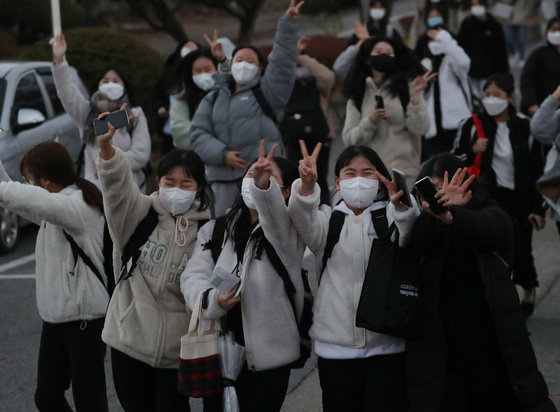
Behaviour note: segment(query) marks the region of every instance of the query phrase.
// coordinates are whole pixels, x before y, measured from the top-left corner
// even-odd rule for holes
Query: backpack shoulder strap
[[[89,257],[83,250],[75,241],[72,236],[68,234],[64,229],[63,233],[69,243],[70,244],[74,259],[74,266],[76,263],[79,256],[85,264],[91,269],[94,274],[109,293],[108,287],[105,283],[101,274],[98,269],[93,263]]]
[[[285,266],[282,262],[271,243],[263,236],[262,244],[267,255],[270,261],[275,269],[282,280],[287,294],[295,314],[295,307],[294,296],[296,292],[296,289],[294,285],[289,276],[289,274]],[[297,315],[296,318],[297,321]]]
[[[255,97],[260,107],[263,111],[265,115],[271,119],[274,123],[278,124],[278,120],[274,112],[267,101],[261,89],[260,84],[250,88]]]
[[[323,253],[322,264],[321,270],[319,278],[319,283],[326,266],[327,262],[330,257],[335,246],[339,239],[341,230],[344,224],[346,216],[343,212],[337,211],[333,211],[330,218],[329,222],[329,226],[326,245]]]
[[[103,246],[104,268],[107,279],[107,288],[111,296],[115,288],[115,282],[113,260],[113,242],[109,232],[108,223],[105,221],[104,225],[103,242]]]
[[[226,220],[224,215],[216,219],[215,224],[210,242],[210,248],[211,252],[214,262],[217,262],[219,256],[222,250],[225,235],[226,225]]]
[[[159,221],[158,214],[153,207],[150,207],[148,213],[140,222],[124,247],[121,258],[121,270],[119,280],[125,279],[131,276],[141,252],[140,249],[148,239],[151,233],[153,232]],[[128,272],[126,269],[128,263],[132,258],[132,264]]]

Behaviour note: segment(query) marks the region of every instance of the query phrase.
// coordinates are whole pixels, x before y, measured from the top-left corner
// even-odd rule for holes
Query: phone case
[[[412,204],[408,188],[406,184],[405,175],[401,170],[397,169],[392,169],[393,177],[397,187],[397,191],[402,190],[404,192],[401,198],[401,202],[405,205],[411,208]]]
[[[431,179],[428,176],[420,180],[415,183],[416,188],[424,200],[429,203],[431,209],[434,214],[439,214],[443,213],[448,210],[448,208],[439,203],[435,197],[437,190]]]
[[[94,119],[93,122],[94,131],[96,135],[99,135],[104,134],[108,132],[108,125],[105,117],[102,119]]]
[[[94,131],[96,135],[104,134],[108,132],[108,121],[117,129],[126,126],[128,126],[129,122],[128,114],[125,108],[111,113],[102,119],[94,119],[93,122]]]

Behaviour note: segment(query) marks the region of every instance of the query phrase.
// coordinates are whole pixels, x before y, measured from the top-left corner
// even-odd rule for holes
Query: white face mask
[[[232,64],[231,68],[231,72],[234,79],[238,84],[243,85],[248,83],[255,78],[256,75],[259,68],[258,66],[247,62],[238,62]]]
[[[379,180],[359,177],[349,179],[339,180],[340,188],[340,193],[346,204],[352,207],[360,209],[365,208],[372,204],[377,196],[379,187]]]
[[[176,187],[166,188],[160,186],[159,191],[159,198],[163,206],[167,210],[173,215],[177,215],[185,213],[190,208],[194,201],[196,196],[196,191],[190,191],[181,189]]]
[[[471,7],[471,12],[473,16],[479,17],[484,15],[486,11],[486,10],[485,6],[480,5],[476,5]]]
[[[253,199],[250,189],[250,188],[252,184],[253,178],[243,178],[242,183],[241,190],[241,194],[244,202],[246,206],[250,209],[256,210],[256,206]]]
[[[507,100],[499,98],[494,96],[485,97],[482,102],[485,109],[487,113],[491,116],[496,116],[502,113],[507,107],[509,103]]]
[[[104,83],[100,86],[99,87],[99,92],[103,94],[112,100],[116,100],[121,97],[124,93],[124,87],[120,84],[113,82],[107,82],[109,83]]]
[[[189,54],[189,53],[193,51],[188,47],[184,46],[186,47],[182,47],[180,54],[181,58],[183,58]]]
[[[192,78],[196,86],[205,91],[209,90],[215,85],[215,81],[212,74],[208,73],[201,73],[203,74],[194,75]]]
[[[428,47],[431,53],[435,56],[443,54],[443,49],[441,43],[440,43],[436,41],[431,41],[428,43]]]
[[[370,15],[373,20],[381,20],[385,15],[385,9],[378,8],[374,8],[369,10]]]
[[[547,39],[552,45],[559,46],[560,44],[560,31],[549,31],[547,35]]]

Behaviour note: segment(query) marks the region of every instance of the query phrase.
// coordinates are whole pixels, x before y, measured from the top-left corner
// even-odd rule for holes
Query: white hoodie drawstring
[[[187,241],[186,232],[189,226],[189,222],[187,218],[183,215],[179,215],[175,217],[175,223],[174,240],[177,245],[181,247],[185,246]]]

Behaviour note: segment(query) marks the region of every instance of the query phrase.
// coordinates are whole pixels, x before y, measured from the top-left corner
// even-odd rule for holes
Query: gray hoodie
[[[229,86],[233,80],[230,74],[221,74],[217,76],[218,90],[210,92],[201,102],[193,118],[190,132],[192,147],[205,162],[207,177],[210,182],[219,181],[232,181],[242,178],[244,171],[232,170],[225,162],[226,153],[231,150],[242,151],[241,157],[249,164],[258,158],[258,140],[265,139],[265,148],[268,152],[274,143],[282,144],[282,139],[277,126],[262,110],[251,89],[259,84],[263,95],[270,108],[277,114],[282,110],[290,98],[295,78],[298,34],[295,19],[285,15],[279,19],[273,48],[268,60],[268,65],[262,77],[258,75],[250,82],[239,90],[232,93]],[[282,156],[283,152],[282,147],[276,154]]]

